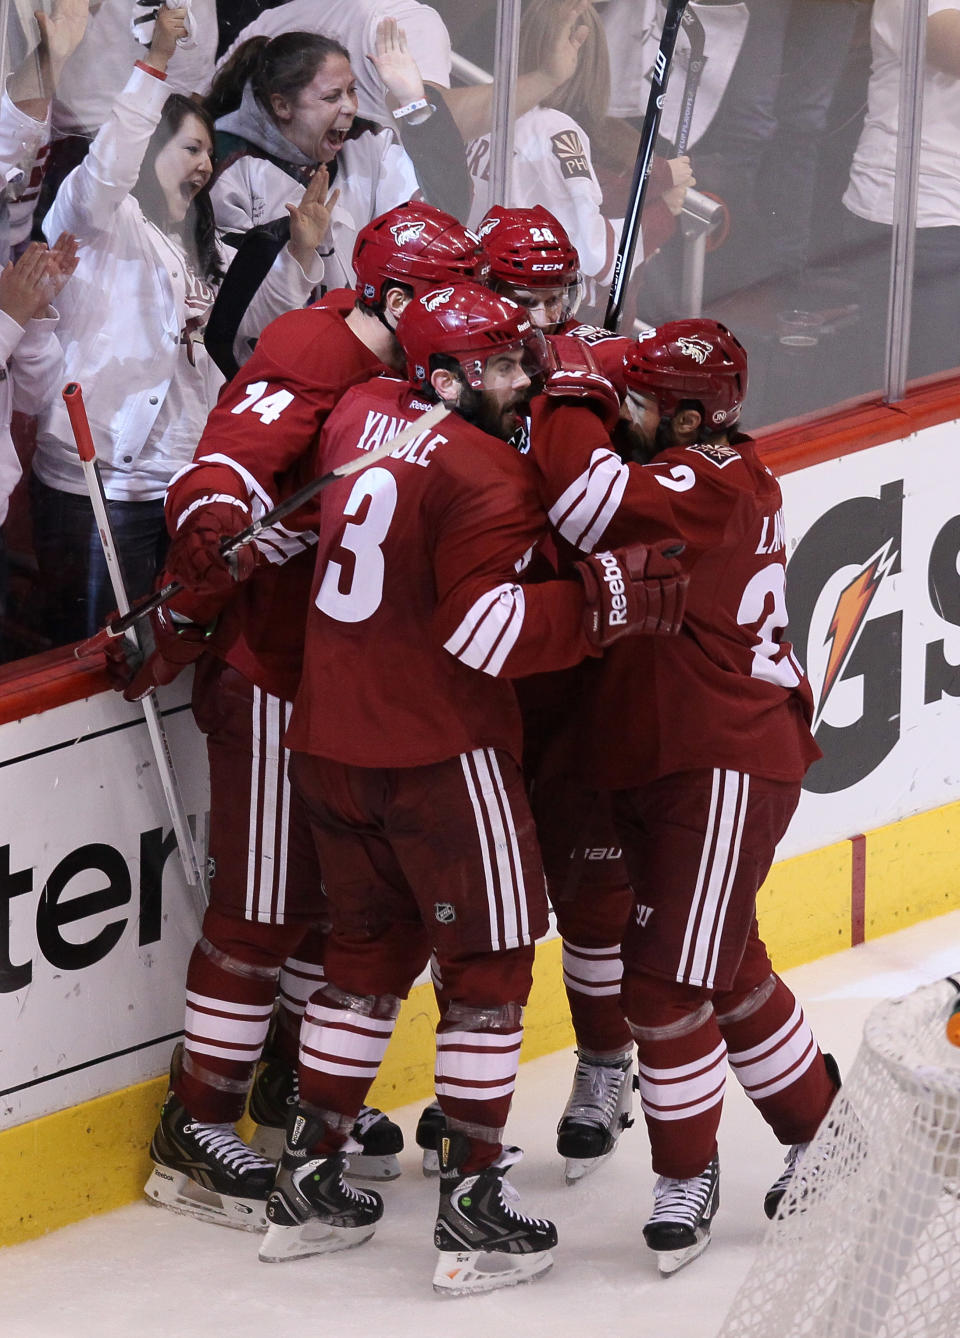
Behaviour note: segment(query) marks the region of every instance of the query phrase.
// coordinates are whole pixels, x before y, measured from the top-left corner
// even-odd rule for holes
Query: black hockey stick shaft
[[[677,157],[686,153],[689,143],[692,126],[693,113],[704,65],[705,34],[702,22],[693,9],[688,8],[683,15],[682,25],[689,44],[689,56],[674,152]]]
[[[663,30],[652,73],[650,91],[639,143],[629,199],[616,257],[613,279],[603,324],[606,330],[616,333],[621,319],[640,228],[640,223],[655,143],[663,108],[663,101],[676,41],[688,0],[668,0]]]
[[[372,451],[347,462],[310,481],[240,532],[221,542],[220,553],[222,557],[228,557],[253,540],[264,530],[276,524],[300,508],[331,483],[356,473],[406,445],[416,437],[431,430],[451,412],[446,405],[438,404],[420,416],[401,432]],[[125,614],[109,622],[95,635],[77,646],[75,653],[79,659],[97,653],[113,638],[123,635],[138,622],[184,589],[179,581],[173,580]]]

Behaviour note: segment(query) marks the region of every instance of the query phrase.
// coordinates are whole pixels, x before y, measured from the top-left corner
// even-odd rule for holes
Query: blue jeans
[[[89,498],[48,487],[33,473],[29,481],[35,551],[44,589],[45,612],[44,629],[57,646],[93,635],[117,606]],[[150,593],[162,565],[168,543],[162,499],[140,502],[110,501],[107,506],[128,597],[132,601]]]

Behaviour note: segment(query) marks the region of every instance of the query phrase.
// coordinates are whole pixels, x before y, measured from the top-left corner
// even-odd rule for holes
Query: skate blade
[[[601,1156],[594,1158],[568,1158],[565,1165],[564,1176],[565,1184],[572,1185],[590,1175],[612,1157],[615,1147]]]
[[[368,1224],[356,1227],[336,1227],[314,1219],[298,1225],[287,1226],[270,1223],[258,1256],[261,1262],[272,1263],[340,1251],[360,1245],[374,1234],[376,1224]]]
[[[344,1172],[345,1179],[378,1182],[394,1180],[401,1175],[401,1168],[397,1156],[393,1154],[374,1156],[355,1154],[349,1154]]]
[[[283,1127],[274,1127],[263,1125],[257,1125],[250,1141],[251,1149],[270,1160],[279,1163],[283,1151],[285,1131]]]
[[[708,1230],[695,1244],[672,1251],[656,1251],[658,1271],[660,1276],[670,1276],[693,1261],[703,1253],[710,1243],[711,1234]]]
[[[199,1220],[251,1232],[264,1232],[267,1228],[266,1201],[230,1197],[208,1190],[194,1182],[184,1173],[155,1165],[154,1171],[144,1187],[144,1194],[151,1203]]]
[[[453,1297],[487,1292],[536,1280],[552,1268],[553,1260],[549,1251],[520,1255],[494,1251],[474,1251],[456,1252],[440,1251],[433,1279],[433,1290],[440,1295]]]
[[[439,1159],[439,1155],[437,1151],[432,1149],[422,1149],[422,1172],[424,1176],[430,1178],[439,1176],[440,1172]]]

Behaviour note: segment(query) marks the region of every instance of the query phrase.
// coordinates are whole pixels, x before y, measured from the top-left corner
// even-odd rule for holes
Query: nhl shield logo
[[[426,223],[422,220],[406,223],[392,225],[390,231],[397,245],[401,247],[412,241],[420,239]]]
[[[422,299],[422,303],[425,309],[432,312],[438,307],[448,302],[454,291],[452,286],[432,292]]]
[[[681,338],[677,341],[681,352],[701,365],[705,362],[707,357],[713,350],[713,345],[703,339],[694,337],[695,338]]]
[[[456,912],[454,907],[451,903],[445,902],[435,903],[435,917],[437,922],[441,924],[452,924],[456,919]]]

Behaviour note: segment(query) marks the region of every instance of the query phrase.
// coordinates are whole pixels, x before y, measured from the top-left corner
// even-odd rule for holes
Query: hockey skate
[[[658,1271],[663,1277],[672,1274],[702,1254],[709,1244],[712,1220],[719,1206],[719,1159],[715,1156],[701,1175],[685,1179],[661,1177],[656,1181],[654,1212],[642,1229],[647,1246],[657,1254]]]
[[[464,1176],[458,1168],[469,1153],[469,1140],[460,1132],[443,1133],[440,1140],[440,1206],[433,1237],[439,1253],[433,1279],[434,1290],[445,1297],[481,1293],[530,1281],[550,1270],[553,1261],[549,1251],[557,1242],[556,1226],[548,1220],[526,1217],[514,1211],[505,1200],[519,1197],[504,1176],[506,1169],[521,1158],[520,1148],[504,1148],[497,1162],[478,1173]]]
[[[276,1163],[281,1159],[284,1143],[284,1134],[289,1106],[296,1103],[299,1095],[296,1071],[283,1059],[274,1056],[259,1068],[250,1092],[249,1116],[258,1125],[250,1142],[253,1148]],[[372,1181],[389,1181],[399,1177],[401,1170],[397,1155],[403,1148],[402,1130],[383,1111],[363,1106],[351,1135],[361,1150],[349,1157],[348,1178]]]
[[[445,1119],[440,1105],[435,1102],[425,1107],[419,1118],[415,1135],[416,1144],[422,1149],[422,1172],[425,1177],[434,1177],[440,1175],[440,1169],[438,1147],[440,1138],[445,1128]]]
[[[372,1235],[383,1211],[383,1202],[378,1194],[355,1189],[343,1180],[347,1157],[344,1150],[331,1155],[313,1156],[310,1150],[324,1135],[325,1125],[300,1107],[290,1106],[283,1153],[277,1173],[276,1184],[266,1206],[267,1232],[259,1252],[261,1262],[276,1262],[346,1249],[360,1244]]]
[[[193,1120],[171,1088],[167,1094],[149,1149],[155,1167],[143,1190],[149,1200],[182,1214],[248,1231],[266,1230],[265,1206],[274,1182],[275,1170],[273,1163],[256,1154],[238,1135],[232,1124],[204,1124]],[[176,1048],[171,1077],[179,1066],[181,1047]]]
[[[789,1146],[784,1161],[784,1167],[777,1179],[766,1192],[763,1205],[765,1214],[771,1220],[776,1217],[782,1201],[792,1187],[788,1212],[803,1211],[808,1188],[807,1180],[812,1181],[816,1174],[815,1170],[806,1178],[800,1166],[810,1143],[804,1142]],[[824,1054],[824,1060],[829,1075],[838,1092],[841,1086],[841,1079],[837,1062],[831,1054]],[[828,1115],[826,1127],[831,1127]]]
[[[595,1170],[614,1153],[622,1130],[632,1126],[632,1094],[637,1082],[633,1069],[633,1049],[615,1060],[600,1062],[589,1058],[579,1051],[571,1093],[557,1129],[557,1151],[566,1158],[565,1183],[573,1184]]]

